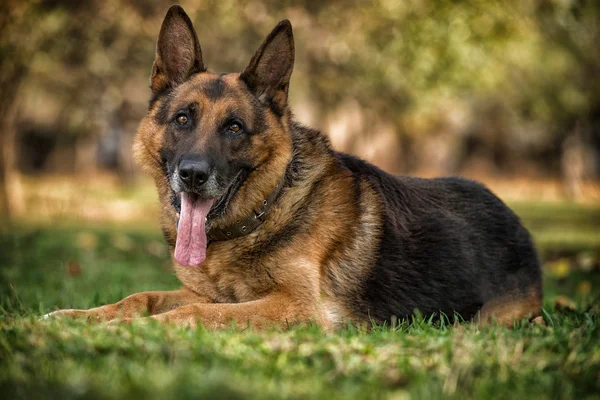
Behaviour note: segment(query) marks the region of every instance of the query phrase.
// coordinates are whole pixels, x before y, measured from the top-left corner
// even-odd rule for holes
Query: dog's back
[[[517,217],[502,201],[481,184],[463,178],[448,178],[426,179],[393,176],[353,156],[337,153],[338,160],[354,174],[367,180],[378,195],[383,205],[382,232],[377,261],[371,270],[361,296],[356,299],[355,311],[363,310],[363,317],[386,321],[392,314],[401,317],[409,316],[417,309],[426,315],[441,311],[451,316],[457,311],[464,319],[473,317],[478,310],[503,319],[497,308],[524,309],[516,318],[534,314],[541,305],[541,270],[530,236]]]

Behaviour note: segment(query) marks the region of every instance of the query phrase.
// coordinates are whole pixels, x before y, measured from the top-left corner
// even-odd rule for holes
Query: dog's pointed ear
[[[258,97],[260,101],[275,108],[278,113],[282,114],[287,104],[287,97],[290,79],[293,69],[295,53],[292,26],[288,19],[279,22],[260,47],[240,76],[254,94]]]
[[[174,4],[168,11],[162,24],[156,48],[156,56],[150,80],[151,91],[155,94],[182,83],[192,74],[206,71],[203,62],[201,48],[193,24],[183,8]]]

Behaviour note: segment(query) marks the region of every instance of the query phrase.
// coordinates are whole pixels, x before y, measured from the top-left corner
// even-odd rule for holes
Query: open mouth
[[[241,169],[236,175],[225,191],[223,195],[216,200],[213,208],[209,211],[208,220],[209,225],[212,218],[223,216],[225,213],[229,204],[234,196],[242,185],[249,173],[249,169]],[[185,192],[176,192],[171,189],[171,195],[170,202],[179,216],[181,214],[182,206],[182,194]],[[189,193],[196,196],[199,194],[192,192]]]
[[[208,218],[209,222],[213,218],[225,215],[225,213],[229,204],[242,185],[249,173],[248,169],[243,168],[237,173],[223,195],[217,200],[213,208],[210,210]]]
[[[173,191],[171,197],[171,203],[179,215],[177,225],[177,237],[174,256],[176,261],[181,265],[190,266],[200,265],[206,259],[206,251],[208,246],[207,233],[207,225],[210,225],[210,219],[224,214],[230,201],[241,186],[248,173],[247,170],[242,169],[238,172],[225,192],[218,200],[212,199],[206,199],[195,193],[189,192],[183,192],[177,193]]]

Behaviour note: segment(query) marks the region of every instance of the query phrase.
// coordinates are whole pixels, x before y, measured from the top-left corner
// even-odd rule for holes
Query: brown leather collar
[[[265,215],[274,203],[283,186],[283,179],[273,190],[267,199],[264,199],[257,212],[256,210],[251,214],[245,218],[237,221],[233,224],[222,228],[211,228],[207,233],[209,244],[214,241],[222,241],[237,238],[251,233],[263,223],[265,219]]]

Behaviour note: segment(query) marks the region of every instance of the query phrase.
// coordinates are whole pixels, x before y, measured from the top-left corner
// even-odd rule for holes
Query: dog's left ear
[[[294,63],[294,42],[292,28],[290,21],[286,19],[278,23],[260,47],[240,77],[261,102],[270,106],[279,114],[283,114],[287,104],[288,89]]]

